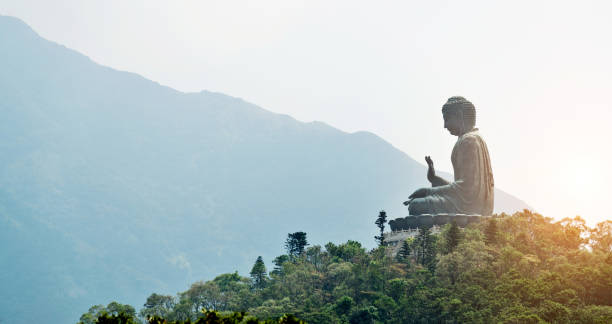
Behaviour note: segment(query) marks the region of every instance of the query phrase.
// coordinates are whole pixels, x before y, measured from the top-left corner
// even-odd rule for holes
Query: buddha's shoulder
[[[481,135],[479,131],[477,129],[472,131],[465,134],[460,138],[459,143],[464,144],[479,144],[484,143],[484,140]]]

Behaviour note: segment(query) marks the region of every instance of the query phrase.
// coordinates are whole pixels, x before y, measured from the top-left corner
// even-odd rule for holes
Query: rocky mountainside
[[[244,274],[260,254],[271,268],[270,259],[282,252],[282,244],[288,232],[305,231],[313,244],[354,239],[374,244],[374,220],[379,210],[386,209],[391,218],[406,216],[402,203],[411,190],[425,184],[425,167],[377,136],[367,132],[345,133],[320,122],[303,123],[285,115],[275,114],[237,98],[212,92],[182,93],[135,75],[98,65],[85,56],[40,37],[20,20],[0,15],[0,259],[3,265],[0,274],[0,321],[11,323],[37,322],[42,317],[53,323],[72,323],[93,304],[106,304],[112,300],[137,305],[153,292],[172,294],[185,289],[190,282],[237,270]],[[511,211],[527,207],[520,200],[497,190],[497,209]]]

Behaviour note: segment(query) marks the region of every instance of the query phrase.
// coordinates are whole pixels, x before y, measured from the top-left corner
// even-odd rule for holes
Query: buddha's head
[[[453,135],[460,136],[468,132],[474,128],[476,119],[476,112],[475,107],[471,102],[460,96],[455,96],[448,99],[446,103],[444,104],[442,109],[444,121],[444,127]]]

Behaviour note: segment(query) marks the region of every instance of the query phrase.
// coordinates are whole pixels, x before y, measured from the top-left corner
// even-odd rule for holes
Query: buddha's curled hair
[[[462,116],[464,124],[467,129],[471,129],[475,126],[476,122],[476,110],[474,105],[469,101],[463,97],[459,96],[454,96],[449,98],[443,106],[442,111],[444,113],[452,111],[456,111]]]

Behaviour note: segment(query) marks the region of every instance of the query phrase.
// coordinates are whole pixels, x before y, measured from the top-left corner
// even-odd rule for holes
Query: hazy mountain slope
[[[0,258],[3,270],[0,274],[0,320],[11,323],[24,323],[42,318],[58,323],[74,322],[90,305],[115,300],[139,307],[153,291],[172,294],[185,289],[194,281],[237,269],[245,273],[258,255],[263,255],[269,268],[271,257],[280,254],[286,233],[301,230],[308,232],[310,242],[344,241],[351,238],[367,242],[375,233],[373,222],[379,209],[387,209],[391,217],[405,216],[401,203],[411,190],[425,184],[425,168],[377,136],[364,132],[348,134],[321,123],[301,123],[287,116],[271,113],[240,99],[209,92],[185,94],[132,74],[97,65],[85,56],[38,37],[26,24],[14,18],[0,16]],[[522,208],[526,205],[509,195],[498,194],[498,205]]]

